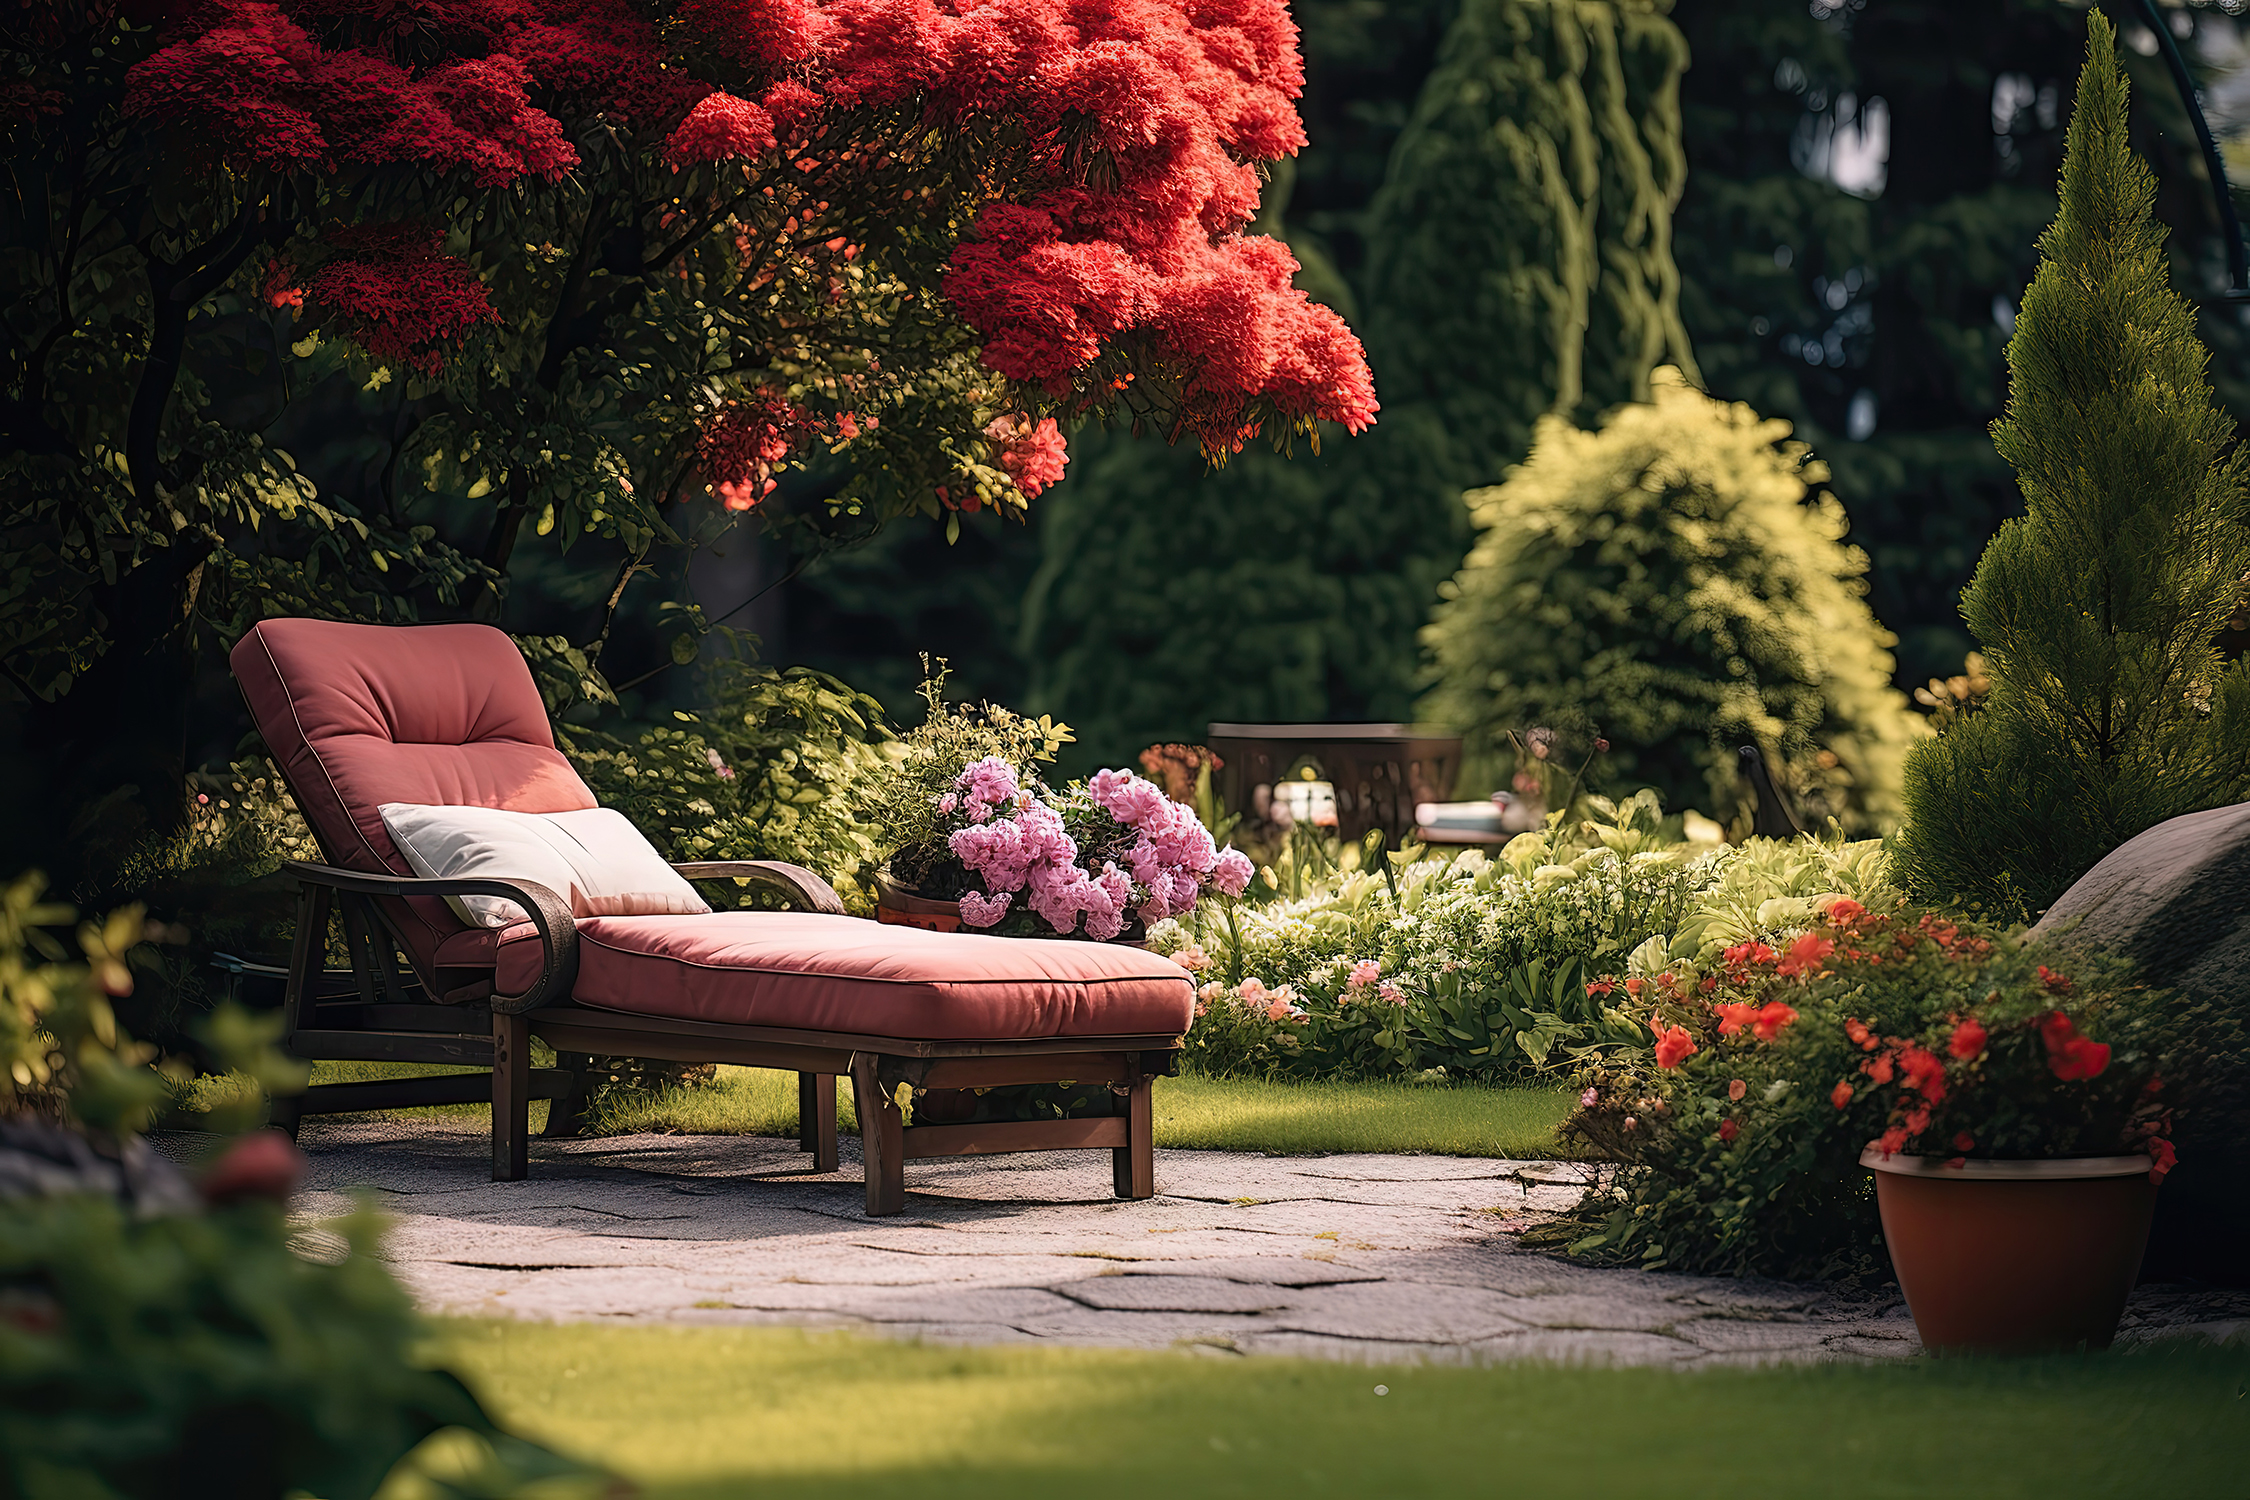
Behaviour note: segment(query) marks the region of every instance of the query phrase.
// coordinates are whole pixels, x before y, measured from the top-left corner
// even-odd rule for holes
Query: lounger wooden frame
[[[284,1045],[294,1056],[459,1063],[491,1069],[487,1074],[315,1087],[290,1114],[491,1100],[493,1179],[518,1181],[528,1173],[529,1102],[551,1099],[548,1135],[576,1134],[586,1102],[586,1058],[611,1055],[695,1063],[714,1062],[797,1071],[799,1077],[800,1145],[822,1174],[838,1167],[836,1078],[852,1077],[861,1128],[868,1214],[895,1215],[903,1209],[905,1161],[1016,1151],[1109,1148],[1115,1193],[1123,1199],[1153,1196],[1152,1084],[1175,1069],[1180,1037],[1163,1035],[940,1041],[690,1021],[579,1006],[570,997],[577,966],[575,930],[568,909],[555,893],[528,880],[380,877],[326,865],[290,861],[285,867],[300,883],[298,918],[284,1005]],[[538,932],[543,964],[530,988],[474,1006],[412,1004],[402,983],[382,898],[500,895],[526,908]],[[1042,1082],[1105,1083],[1124,1103],[1123,1114],[1083,1119],[906,1126],[899,1096],[903,1088],[973,1088]],[[771,860],[675,864],[688,879],[740,879],[780,893],[794,909],[843,914],[833,890],[809,870]],[[356,990],[348,1026],[324,1025],[315,996],[332,908],[341,916]],[[566,1066],[533,1070],[528,1043],[534,1036],[550,1044]]]

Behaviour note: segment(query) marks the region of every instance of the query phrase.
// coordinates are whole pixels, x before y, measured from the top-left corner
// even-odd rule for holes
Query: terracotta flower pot
[[[926,898],[897,885],[885,874],[877,874],[878,895],[877,920],[884,924],[914,926],[941,932],[962,931],[964,926],[957,901]]]
[[[877,921],[888,924],[916,926],[940,932],[979,931],[964,924],[957,900],[924,897],[894,883],[887,874],[878,873],[876,878],[878,893]],[[1144,926],[1136,918],[1129,921],[1122,935],[1107,941],[1114,945],[1145,949],[1147,945]]]
[[[2146,1156],[2008,1161],[1968,1160],[1955,1167],[1935,1158],[1884,1156],[1870,1146],[1860,1162],[1875,1172],[1881,1222],[1896,1274],[1925,1347],[1934,1350],[2017,1353],[2109,1346],[2139,1272],[2157,1192]]]

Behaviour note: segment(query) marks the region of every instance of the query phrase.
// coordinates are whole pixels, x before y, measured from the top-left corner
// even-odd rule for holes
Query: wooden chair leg
[[[528,1023],[523,1016],[494,1013],[492,1018],[493,1052],[492,1085],[492,1176],[495,1181],[524,1180],[528,1172],[529,1105],[530,1084]]]
[[[836,1079],[834,1075],[799,1072],[800,1150],[815,1155],[814,1172],[821,1174],[833,1173],[839,1168]]]
[[[1146,1199],[1154,1196],[1153,1151],[1152,1077],[1139,1076],[1126,1094],[1129,1145],[1113,1148],[1113,1173],[1115,1196],[1128,1199]]]
[[[870,1217],[896,1215],[904,1208],[903,1157],[903,1119],[897,1102],[882,1087],[877,1077],[877,1058],[872,1054],[856,1053],[852,1061],[855,1102],[861,1127],[867,1212]]]
[[[570,1074],[569,1093],[550,1102],[550,1113],[542,1134],[546,1138],[577,1138],[583,1131],[592,1092],[591,1057],[585,1054],[558,1053],[557,1063]]]

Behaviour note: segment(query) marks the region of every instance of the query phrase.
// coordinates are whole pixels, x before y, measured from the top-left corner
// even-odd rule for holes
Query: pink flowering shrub
[[[1168,799],[1158,787],[1129,771],[1101,770],[1088,784],[1054,792],[995,755],[965,766],[936,804],[949,825],[944,847],[973,882],[958,895],[964,923],[980,930],[1000,926],[1013,910],[1033,914],[1053,933],[1108,941],[1128,930],[1188,912],[1206,886],[1238,896],[1250,878],[1249,861],[1235,850],[1220,850],[1192,811]]]
[[[1199,1071],[1215,1076],[1281,1077],[1294,1071],[1305,1051],[1311,1016],[1300,993],[1291,984],[1269,987],[1253,975],[1232,986],[1216,979],[1199,985],[1194,1019],[1188,1034],[1187,1055]]]

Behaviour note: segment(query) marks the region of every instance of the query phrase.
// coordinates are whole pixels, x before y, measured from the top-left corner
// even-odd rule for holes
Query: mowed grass
[[[1571,1096],[1565,1089],[1436,1087],[1389,1083],[1269,1083],[1188,1076],[1162,1079],[1155,1085],[1155,1139],[1158,1147],[1300,1154],[1374,1152],[1538,1159],[1562,1154],[1554,1131],[1571,1110]],[[599,1111],[591,1126],[599,1134],[795,1135],[797,1128],[796,1074],[764,1069],[722,1067],[716,1085],[616,1100]],[[316,1063],[313,1081],[323,1083],[449,1071],[443,1068],[367,1063]],[[840,1128],[851,1133],[858,1128],[848,1079],[839,1083]],[[440,1106],[440,1113],[463,1118],[489,1118],[488,1105]],[[533,1103],[533,1127],[543,1126],[546,1104]]]
[[[460,1373],[510,1428],[624,1475],[650,1500],[786,1495],[795,1500],[862,1500],[877,1494],[940,1500],[1067,1494],[1079,1500],[1295,1495],[1581,1497],[1973,1497],[2002,1500],[2156,1494],[2175,1498],[2244,1495],[2250,1461],[2250,1348],[2197,1346],[2028,1361],[1920,1359],[1894,1365],[1672,1371],[1521,1364],[1482,1369],[1359,1366],[1285,1359],[1023,1347],[948,1348],[792,1330],[453,1322],[438,1325],[430,1357]]]

